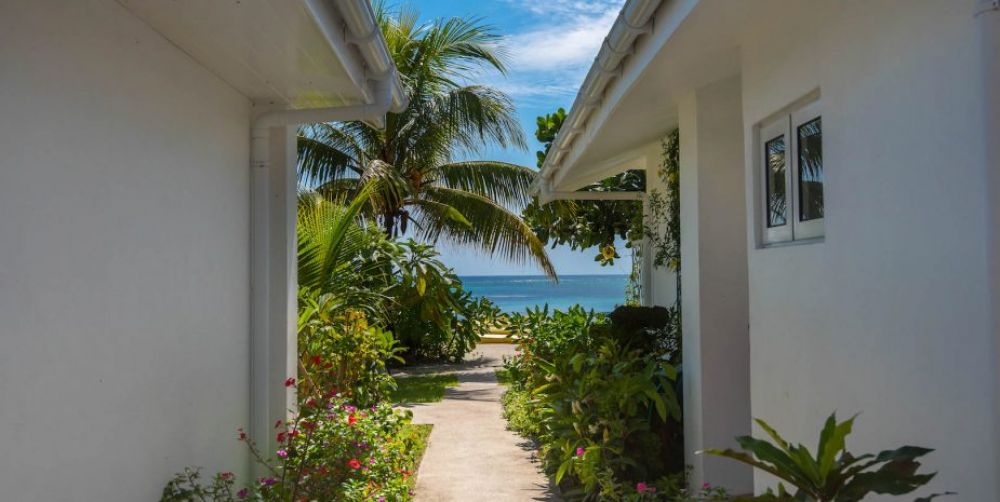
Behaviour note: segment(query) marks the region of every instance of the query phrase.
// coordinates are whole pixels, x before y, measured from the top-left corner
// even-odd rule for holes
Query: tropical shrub
[[[654,496],[657,484],[672,474],[683,473],[682,433],[680,425],[681,411],[676,389],[678,375],[667,354],[648,350],[649,344],[640,344],[635,325],[627,334],[604,316],[575,307],[566,312],[537,309],[511,316],[511,327],[522,335],[517,356],[504,362],[511,388],[504,398],[505,412],[513,429],[535,437],[541,444],[541,455],[545,470],[554,477],[566,498],[578,500],[644,500]],[[668,491],[661,491],[659,497],[665,497]]]
[[[395,387],[395,383],[386,366],[388,361],[404,362],[398,354],[402,351],[392,333],[370,325],[363,311],[353,310],[344,311],[330,306],[337,301],[335,295],[318,293],[304,289],[299,294],[298,344],[300,357],[299,372],[302,390],[306,396],[321,392],[339,392],[360,406],[370,406],[384,399]]]
[[[472,298],[453,271],[441,263],[434,247],[411,240],[400,241],[391,239],[363,219],[361,214],[370,190],[366,189],[349,201],[331,201],[312,193],[304,193],[300,198],[298,225],[298,256],[299,284],[308,290],[300,296],[300,313],[315,317],[315,307],[310,309],[305,297],[322,298],[323,314],[329,323],[364,314],[367,321],[394,333],[407,360],[432,359],[459,360],[478,342],[479,338],[499,312],[488,300]]]
[[[412,499],[409,480],[415,465],[415,443],[421,436],[403,434],[410,417],[385,403],[362,409],[355,407],[342,395],[309,398],[296,419],[275,424],[275,433],[279,448],[272,456],[258,449],[241,429],[238,438],[247,444],[253,458],[267,474],[253,482],[237,485],[236,477],[230,472],[216,474],[208,485],[202,484],[198,470],[189,468],[169,482],[162,492],[161,501],[204,501],[227,502],[244,500],[293,502],[303,500],[374,501],[404,501]]]
[[[488,299],[476,299],[466,291],[454,271],[437,259],[438,252],[431,246],[411,241],[395,243],[395,251],[386,254],[395,281],[387,290],[387,324],[405,349],[405,357],[408,361],[425,360],[440,360],[461,361],[466,354],[473,349],[488,328],[489,322],[500,313]]]
[[[743,451],[711,449],[707,453],[737,460],[769,473],[781,479],[775,494],[770,488],[766,494],[746,500],[774,501],[833,502],[858,502],[870,494],[893,495],[909,494],[929,482],[936,473],[917,474],[921,464],[916,460],[934,450],[913,446],[906,446],[873,454],[855,456],[846,450],[846,437],[850,434],[856,416],[838,424],[835,414],[827,419],[822,430],[815,455],[804,445],[791,445],[763,420],[755,420],[773,442],[746,436],[736,438]],[[936,494],[917,499],[917,502],[925,502],[945,494]],[[788,491],[783,482],[789,483],[795,489],[794,493]]]

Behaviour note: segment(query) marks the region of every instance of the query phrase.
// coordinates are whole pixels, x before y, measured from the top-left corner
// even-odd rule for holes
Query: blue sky
[[[530,146],[528,151],[494,149],[483,154],[484,158],[507,161],[533,167],[536,163],[534,152],[541,148],[534,138],[536,117],[553,111],[559,107],[569,108],[583,79],[624,0],[413,0],[398,2],[416,7],[425,19],[459,15],[478,17],[505,36],[504,45],[510,54],[508,76],[486,75],[483,80],[503,90],[513,98]],[[520,266],[489,258],[475,251],[457,249],[441,244],[442,259],[461,275],[508,275],[539,274],[533,266]],[[567,248],[550,249],[550,257],[560,274],[586,274],[627,273],[629,268],[628,250],[618,246],[623,256],[613,267],[601,267],[593,260],[596,250],[574,251]]]

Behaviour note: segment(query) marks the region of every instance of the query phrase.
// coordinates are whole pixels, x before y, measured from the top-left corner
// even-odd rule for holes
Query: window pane
[[[785,157],[786,151],[785,136],[780,136],[765,142],[766,184],[767,226],[772,227],[782,226],[786,224],[786,209],[787,205],[786,188],[786,162]]]
[[[799,196],[800,220],[805,221],[824,218],[824,210],[822,140],[822,133],[821,118],[817,118],[802,125],[797,128],[798,143],[799,179]]]

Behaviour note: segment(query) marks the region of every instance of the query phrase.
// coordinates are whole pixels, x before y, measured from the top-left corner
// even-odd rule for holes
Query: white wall
[[[235,428],[248,421],[248,104],[246,100],[110,0],[7,0],[0,5],[0,415],[0,499],[15,501],[119,501],[155,500],[170,474],[189,464],[243,471],[248,464],[242,446],[235,441]]]
[[[681,222],[683,357],[685,462],[693,468],[691,486],[701,486],[703,482],[726,487],[736,495],[752,491],[752,474],[748,467],[725,459],[697,454],[702,449],[737,447],[733,438],[750,433],[750,404],[747,270],[743,158],[741,87],[739,78],[731,78],[705,86],[681,100],[679,107],[680,137],[680,218]]]
[[[743,45],[744,119],[746,132],[762,119],[819,87],[824,105],[826,229],[825,243],[758,250],[751,235],[749,265],[753,415],[767,420],[794,440],[814,444],[823,418],[835,410],[843,418],[862,411],[848,446],[857,453],[913,443],[938,449],[928,457],[927,470],[940,472],[931,489],[959,491],[962,501],[997,501],[995,413],[996,353],[990,327],[987,262],[981,85],[973,2],[828,0],[823,2],[760,1],[759,8],[772,14],[746,34]],[[747,167],[752,166],[752,137],[747,135]],[[758,489],[767,480],[758,476]]]

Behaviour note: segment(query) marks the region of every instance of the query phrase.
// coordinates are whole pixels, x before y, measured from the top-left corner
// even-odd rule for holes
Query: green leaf
[[[558,468],[555,478],[556,484],[560,483],[567,472],[573,464],[573,458],[568,459],[563,461]]]
[[[846,443],[846,436],[850,434],[852,430],[853,423],[857,415],[839,424],[836,423],[836,418],[835,414],[831,414],[826,423],[821,433],[817,453],[817,457],[819,461],[819,466],[820,484],[825,484],[828,476],[834,465],[837,454],[845,449]]]

